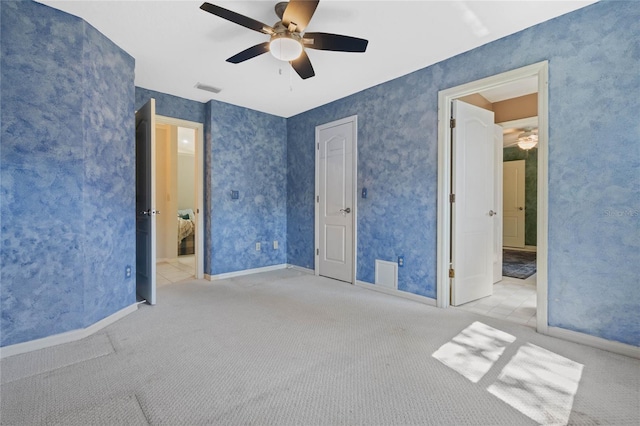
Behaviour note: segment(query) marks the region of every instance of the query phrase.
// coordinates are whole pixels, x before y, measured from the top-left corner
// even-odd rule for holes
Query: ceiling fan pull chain
[[[292,83],[293,79],[293,68],[291,67],[289,67],[289,86],[290,92],[293,92],[293,87]]]

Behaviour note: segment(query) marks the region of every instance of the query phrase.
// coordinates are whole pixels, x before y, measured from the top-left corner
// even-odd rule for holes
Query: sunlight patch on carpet
[[[549,425],[567,425],[574,399],[582,373],[583,365],[532,344],[526,344],[520,348],[516,354],[504,368],[500,374],[497,381],[488,388],[489,392],[540,424]]]
[[[461,374],[475,384],[486,374],[508,345],[517,339],[514,336],[479,322],[475,322],[455,336],[450,342],[440,347],[432,356],[455,371]]]

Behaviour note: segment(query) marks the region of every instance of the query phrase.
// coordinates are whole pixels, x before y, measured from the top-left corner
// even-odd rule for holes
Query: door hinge
[[[455,278],[455,270],[452,268],[450,268],[449,271],[449,278]]]
[[[319,195],[317,195],[316,198],[316,202],[319,203]]]
[[[452,129],[456,127],[456,120],[455,118],[451,118],[450,121],[450,128],[452,128]]]
[[[455,203],[455,194],[450,194],[450,203]]]
[[[317,248],[316,251],[316,255],[319,255],[319,248]]]
[[[319,143],[317,143],[317,150],[319,150]]]

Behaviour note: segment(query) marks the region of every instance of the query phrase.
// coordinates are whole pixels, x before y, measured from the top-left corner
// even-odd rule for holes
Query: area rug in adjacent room
[[[536,273],[536,252],[513,250],[503,249],[503,263],[502,270],[504,276],[520,279],[525,279]]]

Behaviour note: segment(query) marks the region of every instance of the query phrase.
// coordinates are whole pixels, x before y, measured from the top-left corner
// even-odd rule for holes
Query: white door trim
[[[318,148],[320,132],[325,129],[348,123],[353,123],[352,166],[353,177],[352,198],[351,202],[352,210],[351,214],[353,235],[352,242],[352,263],[351,284],[356,284],[357,258],[357,160],[357,154],[358,150],[357,137],[358,130],[357,121],[357,115],[354,115],[315,127],[315,194],[314,199],[315,209],[314,229],[315,227],[314,264],[314,272],[317,277],[320,271],[319,266],[320,228],[319,193],[320,195],[320,157]]]
[[[193,129],[197,132],[196,145],[196,172],[195,176],[196,186],[195,190],[196,196],[196,212],[197,210],[196,219],[195,250],[196,254],[196,264],[195,275],[196,279],[204,279],[204,273],[204,194],[204,135],[203,124],[199,123],[160,115],[156,115],[156,123]]]
[[[537,261],[537,331],[543,334],[548,333],[548,270],[547,266],[548,246],[548,60],[441,91],[438,95],[439,120],[438,127],[438,195],[437,202],[438,208],[437,225],[437,300],[437,307],[447,308],[450,304],[449,254],[451,246],[449,229],[451,228],[449,195],[451,191],[450,175],[451,171],[451,136],[450,121],[452,100],[521,79],[534,76],[538,76],[538,137],[538,162]]]

